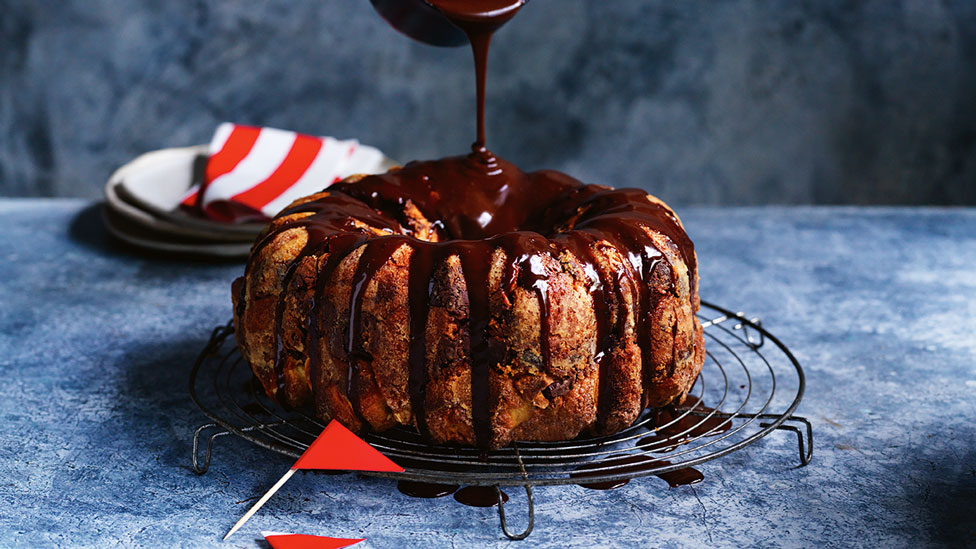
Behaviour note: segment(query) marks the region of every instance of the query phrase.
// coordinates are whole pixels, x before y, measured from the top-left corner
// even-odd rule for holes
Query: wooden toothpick
[[[263,496],[248,511],[234,526],[222,540],[226,540],[248,521],[256,512],[298,470],[378,471],[391,472],[404,472],[403,468],[395,463],[350,431],[336,420],[332,420],[309,446],[284,476]]]
[[[270,498],[277,491],[290,479],[297,469],[291,468],[272,488],[261,497],[229,531],[224,537],[222,541],[226,540],[247,522]]]

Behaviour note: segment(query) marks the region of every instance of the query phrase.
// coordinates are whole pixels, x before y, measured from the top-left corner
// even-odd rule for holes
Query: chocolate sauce
[[[524,4],[525,0],[426,0],[440,11],[466,34],[472,47],[476,68],[477,102],[477,137],[476,145],[484,146],[486,142],[484,118],[485,92],[488,53],[491,38],[494,32],[511,19]]]
[[[498,498],[495,487],[489,486],[467,486],[454,493],[454,499],[462,504],[475,507],[490,507],[498,504]],[[509,498],[505,492],[497,489],[501,494],[502,502],[507,503]]]
[[[717,436],[730,430],[732,426],[731,421],[726,418],[715,416],[707,417],[698,414],[707,414],[715,410],[701,404],[697,398],[692,398],[689,402],[677,407],[668,407],[660,409],[654,411],[651,426],[656,429],[654,434],[641,438],[637,443],[638,448],[647,449],[658,452],[669,452],[690,439],[705,436]],[[690,409],[696,413],[687,413]]]
[[[658,297],[650,289],[650,278],[664,259],[643,227],[649,227],[669,237],[689,265],[693,267],[694,252],[669,209],[648,201],[643,191],[586,185],[557,172],[522,172],[498,158],[499,176],[478,171],[482,157],[477,153],[438,161],[408,163],[400,171],[367,177],[355,183],[336,183],[327,195],[281,214],[312,213],[281,226],[256,245],[261,248],[281,231],[304,226],[309,233],[308,243],[288,270],[283,283],[287,286],[304,257],[328,251],[326,267],[319,272],[311,314],[315,319],[333,268],[349,253],[364,248],[353,278],[347,338],[343,347],[348,361],[347,392],[355,408],[359,400],[359,362],[372,360],[360,344],[364,340],[362,316],[366,290],[376,274],[403,245],[411,249],[409,282],[410,324],[410,397],[419,428],[423,429],[426,379],[426,328],[434,270],[450,256],[458,256],[467,287],[472,389],[472,425],[479,446],[492,445],[490,414],[494,404],[489,386],[491,364],[498,358],[500,342],[492,338],[487,329],[492,316],[489,297],[493,291],[511,291],[517,286],[532,290],[541,299],[540,338],[544,364],[549,365],[548,276],[547,264],[558,264],[560,253],[569,252],[590,276],[597,325],[597,362],[610,350],[618,335],[608,324],[613,315],[608,292],[621,292],[621,286],[612,282],[597,261],[593,245],[602,241],[629,254],[625,274],[641,319]],[[430,219],[438,220],[436,243],[415,238],[415,228],[401,214],[408,201]],[[279,345],[275,363],[279,383],[283,383],[282,300],[274,328]],[[496,248],[504,252],[501,287],[491,287],[488,276]],[[577,215],[572,229],[559,226],[571,212]],[[637,339],[642,350],[650,350],[651,340],[642,336]],[[311,370],[317,370],[318,349],[312,349]]]
[[[581,466],[571,477],[581,479],[591,478],[620,473],[639,473],[670,465],[672,463],[665,460],[658,460],[640,455],[629,455],[604,460]],[[672,471],[653,474],[666,481],[672,488],[684,485],[694,484],[702,481],[704,477],[700,472],[692,468],[683,468]],[[628,479],[594,482],[580,482],[579,485],[590,489],[605,490],[617,488],[629,483]],[[595,470],[597,468],[614,467],[614,470]]]
[[[496,444],[491,418],[498,400],[491,389],[492,366],[505,357],[506,345],[488,330],[498,311],[491,310],[493,292],[513,292],[517,286],[532,291],[540,303],[539,338],[544,370],[549,370],[551,361],[549,279],[571,255],[587,275],[597,324],[595,362],[601,368],[597,423],[604,424],[610,404],[609,376],[603,359],[623,336],[625,312],[622,291],[631,292],[638,326],[645,325],[661,294],[650,281],[664,278],[673,294],[676,276],[665,256],[678,253],[688,267],[693,286],[696,269],[694,249],[673,212],[638,189],[615,189],[582,183],[565,174],[552,171],[525,172],[486,149],[484,131],[484,92],[488,47],[493,32],[514,16],[525,0],[427,0],[468,35],[476,60],[478,97],[478,136],[469,154],[432,161],[411,162],[399,170],[332,185],[327,194],[283,212],[278,217],[301,214],[272,231],[254,246],[252,258],[281,232],[301,226],[309,233],[307,244],[287,270],[282,283],[287,289],[304,258],[328,255],[317,267],[317,281],[308,311],[309,377],[317,380],[323,335],[319,330],[328,302],[323,297],[338,263],[352,252],[362,251],[352,282],[347,331],[341,348],[348,366],[343,383],[355,415],[360,416],[360,365],[373,359],[362,345],[364,338],[363,308],[367,289],[379,270],[405,245],[411,251],[408,285],[409,313],[409,395],[415,423],[422,434],[427,435],[426,401],[427,369],[426,329],[432,299],[434,272],[452,255],[459,259],[467,293],[467,317],[461,324],[467,327],[471,375],[471,428],[477,445],[485,449]],[[285,386],[284,366],[287,356],[281,325],[286,303],[282,297],[276,307],[274,373],[279,391]],[[626,254],[625,270],[612,274],[598,259],[598,246],[609,246]],[[649,329],[637,329],[637,342],[646,361],[652,347]],[[420,227],[404,213],[406,205],[418,209],[433,226]],[[501,283],[493,283],[489,277],[497,251],[501,249]],[[669,249],[662,251],[647,230],[666,236]],[[645,363],[642,374],[646,388],[652,369]]]
[[[666,481],[672,489],[680,486],[700,483],[704,478],[703,474],[699,471],[693,468],[688,467],[666,472],[655,474],[660,478]],[[670,465],[670,462],[659,460],[660,465]]]
[[[397,485],[398,490],[405,495],[412,497],[429,499],[443,497],[452,494],[458,490],[459,486],[401,480]]]

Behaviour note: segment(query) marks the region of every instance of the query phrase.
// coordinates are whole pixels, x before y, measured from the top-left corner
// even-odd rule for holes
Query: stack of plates
[[[195,182],[201,180],[207,157],[207,145],[166,149],[151,152],[138,157],[113,173],[105,187],[105,199],[104,220],[109,232],[120,240],[141,248],[176,253],[229,258],[246,257],[255,238],[264,227],[263,223],[225,224],[194,216],[180,209],[166,210],[155,204],[175,204]]]

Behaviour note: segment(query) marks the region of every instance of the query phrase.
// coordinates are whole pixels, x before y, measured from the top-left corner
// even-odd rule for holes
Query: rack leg
[[[750,319],[742,312],[738,312],[735,316],[741,320],[747,321],[736,324],[733,326],[733,330],[742,330],[746,340],[747,345],[755,351],[764,345],[765,339],[762,331],[758,331],[758,338],[753,338],[749,325],[745,322],[751,322],[754,326],[762,327],[762,323],[761,319],[757,317]]]
[[[201,459],[199,448],[200,436],[204,430],[218,427],[217,423],[209,423],[201,426],[195,430],[192,443],[192,466],[195,473],[199,475],[206,473],[209,468],[214,440],[215,438],[229,434],[227,430],[220,430],[210,435],[208,438],[204,454]]]
[[[804,417],[792,415],[785,419],[786,422],[794,422],[802,424],[803,428],[783,422],[774,429],[791,431],[797,435],[800,464],[801,467],[809,464],[812,459],[813,447],[813,436],[812,425],[809,420]],[[780,416],[773,414],[732,414],[721,412],[701,412],[691,411],[689,414],[699,416],[710,416],[718,418],[738,418],[779,419]],[[761,422],[760,427],[767,428],[771,426],[772,422]],[[806,434],[804,439],[804,430]]]
[[[502,530],[506,537],[516,541],[523,540],[529,536],[534,527],[534,499],[532,489],[530,485],[525,485],[528,504],[528,523],[526,528],[523,532],[516,534],[511,533],[508,528],[501,490],[496,486],[496,490],[498,501],[498,511]]]
[[[806,444],[805,444],[803,430],[794,425],[784,423],[776,427],[778,429],[787,430],[793,432],[797,435],[800,461],[800,467],[805,466],[809,464],[812,458],[813,448],[813,440],[812,425],[806,418],[799,416],[791,416],[786,420],[801,423],[805,426],[806,436]],[[772,424],[766,423],[761,423],[761,427],[767,427]]]

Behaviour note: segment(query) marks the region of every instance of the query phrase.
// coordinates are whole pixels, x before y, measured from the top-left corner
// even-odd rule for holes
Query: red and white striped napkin
[[[180,207],[194,209],[215,220],[231,223],[267,221],[297,198],[318,192],[347,176],[359,173],[379,173],[387,170],[392,164],[378,149],[360,144],[357,140],[339,140],[329,137],[317,137],[279,129],[254,127],[223,123],[217,128],[209,146],[209,155],[203,181],[191,187],[181,198]]]

